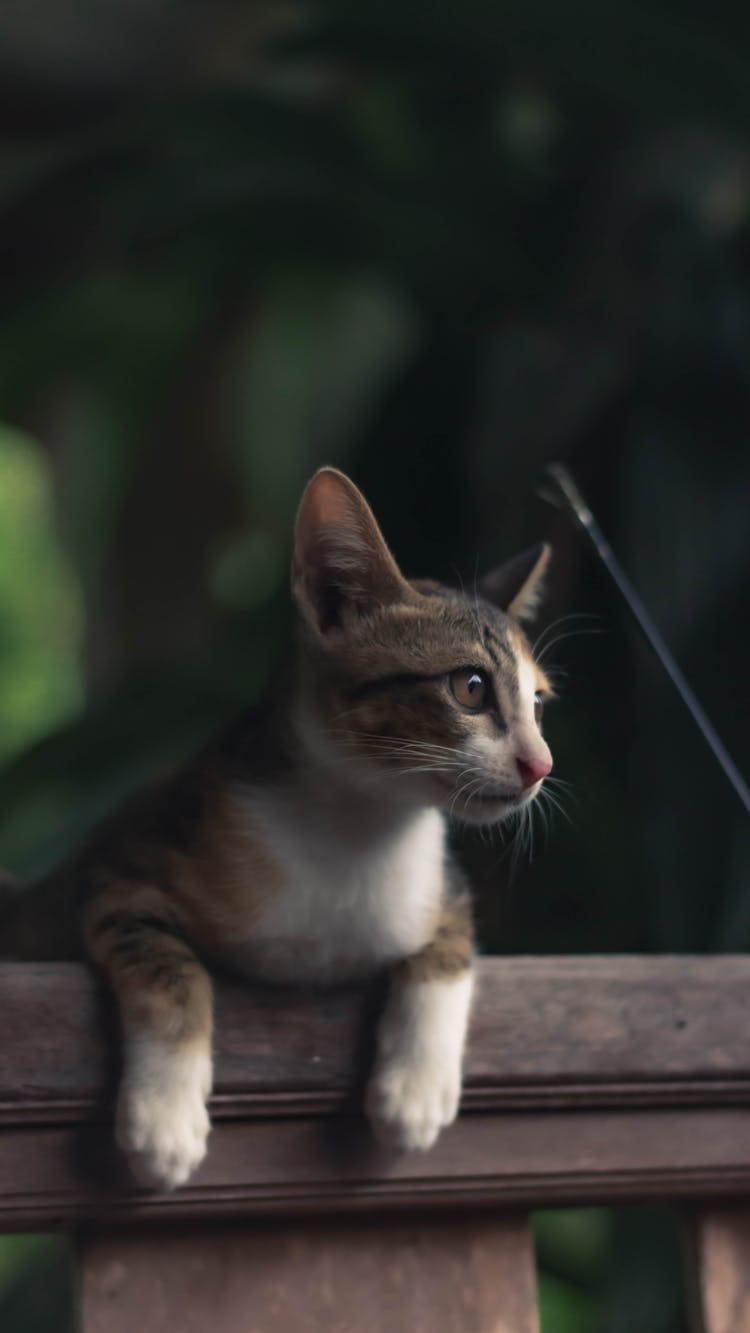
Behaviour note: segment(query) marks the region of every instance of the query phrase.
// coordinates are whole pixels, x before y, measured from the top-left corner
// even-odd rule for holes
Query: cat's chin
[[[521,800],[484,800],[480,801],[476,799],[449,810],[450,817],[461,823],[479,826],[494,825],[502,822],[520,809],[526,803]]]
[[[537,794],[524,789],[518,793],[498,790],[487,793],[469,795],[464,797],[453,792],[441,802],[450,817],[461,823],[476,825],[489,825],[499,823],[520,810]]]

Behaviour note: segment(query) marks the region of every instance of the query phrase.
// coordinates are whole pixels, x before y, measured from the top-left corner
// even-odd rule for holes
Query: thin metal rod
[[[636,591],[625,574],[568,469],[560,464],[551,464],[546,469],[547,481],[540,493],[546,500],[568,510],[584,531],[620,592],[652,649],[664,667],[689,712],[748,814],[750,814],[750,788],[729,754]]]

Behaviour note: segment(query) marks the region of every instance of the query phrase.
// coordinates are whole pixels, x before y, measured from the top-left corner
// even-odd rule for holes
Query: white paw
[[[211,1088],[211,1058],[202,1053],[166,1052],[162,1046],[160,1061],[153,1049],[139,1049],[127,1063],[118,1098],[116,1118],[116,1142],[128,1156],[130,1167],[140,1183],[153,1187],[170,1190],[184,1184],[205,1156],[210,1123],[205,1103]]]
[[[386,1144],[402,1150],[428,1150],[434,1143],[442,1128],[452,1123],[457,1115],[461,1091],[460,1067],[447,1067],[436,1062],[411,1065],[394,1063],[385,1065],[373,1074],[367,1090],[366,1110],[376,1136]]]

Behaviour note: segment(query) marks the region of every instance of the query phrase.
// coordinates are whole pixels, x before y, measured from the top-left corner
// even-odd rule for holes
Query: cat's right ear
[[[319,631],[324,633],[339,624],[346,607],[367,611],[402,600],[409,595],[409,588],[387,546],[369,506],[355,485],[337,469],[326,467],[316,473],[305,488],[297,515],[292,576],[293,595],[302,614]]]
[[[551,554],[551,547],[545,542],[523,552],[487,574],[479,582],[479,590],[482,595],[520,622],[533,619],[542,597],[544,582]]]

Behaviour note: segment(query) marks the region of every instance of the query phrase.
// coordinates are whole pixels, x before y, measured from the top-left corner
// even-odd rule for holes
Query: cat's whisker
[[[350,737],[341,737],[341,743],[359,744],[374,748],[386,746],[394,749],[414,751],[419,750],[428,752],[449,754],[455,757],[457,748],[426,741],[416,741],[395,737],[372,735],[365,733],[352,733]]]
[[[470,802],[473,797],[481,793],[481,789],[487,785],[485,781],[480,776],[467,784],[465,789],[467,792],[465,799],[466,802]]]
[[[598,636],[607,633],[606,629],[602,628],[580,628],[582,629],[572,630],[557,636],[545,643],[541,651],[535,654],[535,659],[538,665],[541,665],[548,654],[554,647],[573,638],[588,636]]]
[[[526,811],[523,807],[516,812],[516,826],[514,836],[511,844],[512,852],[510,866],[510,876],[512,882],[515,878],[521,855],[527,853],[528,847]]]
[[[559,812],[566,821],[572,826],[573,822],[569,815],[558,798],[549,790],[545,792],[543,788],[541,795],[543,795],[550,806]]]
[[[458,765],[446,761],[443,756],[436,757],[421,755],[410,755],[399,752],[389,756],[387,752],[379,751],[377,755],[378,759],[394,758],[407,761],[413,758],[420,766],[423,762],[426,767],[440,767],[446,772],[450,771]],[[366,752],[359,749],[350,753],[339,752],[336,756],[336,763],[340,765],[349,765],[353,767],[362,762],[363,758],[367,757]],[[404,772],[408,770],[399,766],[388,769],[390,773]]]
[[[477,781],[476,776],[468,779],[460,788],[457,788],[451,800],[448,811],[449,817],[453,817],[453,811],[457,802],[463,793],[473,786],[473,784]],[[478,780],[481,781],[481,776]]]
[[[449,767],[429,764],[421,764],[392,770],[393,774],[404,776],[418,774],[448,774],[452,771]]]
[[[545,843],[549,841],[550,827],[548,813],[544,803],[537,800],[534,804],[539,816],[539,820],[542,825],[544,835]],[[534,817],[532,812],[532,818]]]
[[[459,774],[462,770],[462,762],[458,759],[451,760],[443,756],[410,755],[401,753],[390,754],[386,752],[379,752],[378,759],[385,760],[389,759],[396,761],[389,771],[397,771],[404,764],[423,764],[442,768],[444,771]]]
[[[530,806],[524,806],[522,812],[524,836],[524,843],[525,853],[529,861],[533,861],[533,824]]]
[[[574,803],[578,801],[579,797],[575,785],[565,780],[548,776],[544,781],[542,791],[548,794],[557,795],[560,799],[564,798]]]
[[[447,762],[454,764],[461,760],[455,748],[447,747],[433,747],[426,745],[397,745],[381,742],[374,743],[363,737],[360,741],[340,742],[342,749],[354,752],[355,757],[368,753],[377,758],[423,759]]]
[[[582,613],[571,613],[558,618],[546,625],[537,637],[532,646],[532,655],[536,658],[538,652],[542,650],[542,646],[546,637],[562,625],[573,621],[582,620],[601,620],[601,617],[594,613]]]

